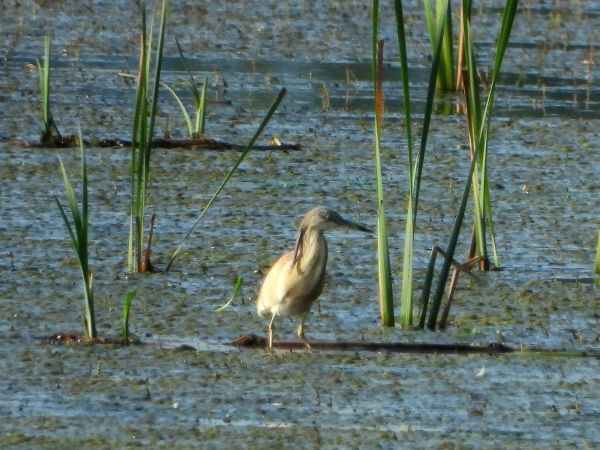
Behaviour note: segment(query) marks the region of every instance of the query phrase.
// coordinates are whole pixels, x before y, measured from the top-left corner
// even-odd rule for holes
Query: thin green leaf
[[[230,297],[226,303],[216,309],[215,312],[220,312],[224,310],[230,306],[233,301],[237,296],[240,293],[242,285],[243,279],[241,276],[237,276],[235,284],[232,292],[230,296]]]
[[[254,135],[248,144],[244,149],[233,166],[201,212],[199,216],[194,222],[191,227],[170,258],[167,265],[166,270],[168,272],[173,264],[180,251],[187,240],[195,230],[206,212],[212,205],[221,191],[225,186],[233,175],[238,167],[245,158],[254,145],[273,115],[287,92],[285,88],[282,88]]]
[[[126,293],[123,304],[123,314],[122,335],[124,342],[129,342],[129,323],[130,313],[132,302],[136,295],[137,291],[134,289]]]
[[[181,45],[176,37],[176,43],[180,57],[180,58],[189,78],[187,85],[189,87],[194,98],[197,99],[201,96],[197,88],[193,77],[191,68],[184,54]]]
[[[386,326],[393,326],[395,321],[394,314],[392,281],[389,252],[389,248],[385,208],[381,153],[381,138],[383,119],[383,40],[378,40],[376,51],[375,78],[375,139],[374,143],[375,153],[375,165],[377,205],[377,239],[378,273],[380,311],[382,324]]]
[[[163,82],[160,84],[169,91],[175,99],[183,115],[188,133],[188,136],[192,137],[194,133],[194,127],[191,119],[188,113],[186,108],[181,99],[177,94],[170,86]]]
[[[598,234],[598,238],[596,252],[595,266],[594,270],[596,274],[600,274],[600,230],[599,228]]]
[[[207,101],[207,79],[205,76],[203,82],[200,99],[197,103],[196,119],[196,123],[195,132],[201,134],[205,134],[206,107]]]

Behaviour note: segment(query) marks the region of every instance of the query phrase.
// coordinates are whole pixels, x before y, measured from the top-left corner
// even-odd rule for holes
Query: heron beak
[[[370,229],[360,224],[356,223],[343,219],[343,222],[339,224],[341,225],[351,229],[355,229],[360,231],[369,233],[373,233],[374,232]]]

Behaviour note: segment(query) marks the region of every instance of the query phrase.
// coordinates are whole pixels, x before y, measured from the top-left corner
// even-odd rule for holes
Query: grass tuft
[[[50,106],[50,38],[47,34],[44,39],[44,53],[43,64],[37,61],[39,80],[39,85],[41,100],[42,132],[40,140],[41,144],[47,144],[53,142],[55,137],[60,139],[60,134],[53,117]]]
[[[70,221],[68,215],[56,195],[54,196],[64,222],[70,237],[71,243],[78,260],[81,273],[84,292],[84,327],[85,333],[88,338],[95,338],[97,334],[95,320],[93,286],[93,275],[89,265],[88,234],[88,184],[86,158],[86,154],[81,133],[79,129],[79,137],[81,157],[82,196],[80,209],[77,201],[74,190],[65,169],[62,160],[59,156],[59,167],[63,178],[71,219]]]
[[[150,74],[152,55],[152,25],[149,34],[147,28],[145,2],[142,6],[142,13],[140,57],[137,80],[136,104],[134,114],[131,151],[131,193],[130,226],[127,266],[130,272],[134,271],[143,272],[150,269],[151,264],[145,264],[149,259],[149,255],[143,258],[144,240],[144,225],[152,148],[152,142],[158,101],[164,39],[167,11],[167,0],[163,0],[162,5],[160,27],[154,61],[155,65],[153,84],[150,83]],[[149,101],[152,107],[148,110]]]

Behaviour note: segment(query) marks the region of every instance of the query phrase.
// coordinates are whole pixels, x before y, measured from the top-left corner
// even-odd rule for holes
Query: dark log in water
[[[499,343],[494,343],[483,346],[479,346],[466,344],[440,344],[418,343],[388,343],[366,342],[334,342],[310,341],[311,350],[365,351],[381,351],[407,353],[448,354],[491,354],[508,353],[516,350]],[[232,344],[237,347],[254,348],[268,348],[267,338],[260,336],[250,334],[238,337]],[[307,349],[305,343],[298,341],[273,341],[273,348],[288,350],[297,349]]]
[[[245,149],[245,145],[238,144],[202,137],[190,139],[183,139],[161,138],[154,139],[152,143],[152,148],[158,148],[173,149],[177,148],[199,150],[218,150],[222,151],[229,150],[241,150]],[[79,148],[79,140],[78,136],[72,135],[62,136],[52,137],[40,142],[21,142],[20,144],[27,148]],[[132,141],[124,139],[114,138],[108,138],[99,140],[84,140],[84,145],[87,147],[114,148],[131,147]],[[296,151],[301,150],[300,144],[288,144],[282,143],[271,145],[256,145],[251,148],[255,151]]]

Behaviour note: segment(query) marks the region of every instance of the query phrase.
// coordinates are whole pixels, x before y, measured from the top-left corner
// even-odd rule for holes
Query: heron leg
[[[302,315],[301,321],[299,325],[297,330],[297,334],[300,340],[304,343],[306,347],[310,350],[311,348],[310,344],[305,337],[304,330],[304,323],[308,314],[308,313]]]
[[[272,351],[273,337],[273,331],[274,327],[273,324],[275,317],[275,313],[273,313],[271,319],[269,323],[268,330],[268,335],[269,333],[268,340],[269,350]]]

